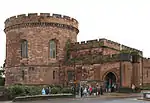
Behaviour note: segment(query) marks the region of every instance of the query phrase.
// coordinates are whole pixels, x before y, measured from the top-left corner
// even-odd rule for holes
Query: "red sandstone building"
[[[124,87],[131,87],[131,84],[135,84],[137,86],[150,83],[150,70],[149,72],[150,64],[150,60],[142,57],[142,51],[105,39],[93,40],[80,42],[77,42],[78,26],[78,21],[70,17],[57,14],[42,13],[39,15],[36,13],[31,13],[27,15],[19,15],[8,18],[5,22],[6,44],[6,85],[17,84],[65,84],[65,85],[74,80],[78,81],[85,80],[96,80],[103,81],[111,79],[112,81],[121,85]]]

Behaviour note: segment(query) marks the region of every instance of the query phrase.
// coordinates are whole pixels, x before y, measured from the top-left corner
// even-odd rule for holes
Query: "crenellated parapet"
[[[118,50],[120,50],[120,46],[121,44],[113,41],[111,40],[106,39],[104,42],[104,45],[111,48]]]
[[[136,53],[137,54],[138,52],[138,56],[139,54],[142,58],[143,52],[142,51],[129,47],[118,43],[104,38],[102,39],[97,39],[85,41],[77,42],[71,44],[71,48],[70,49],[74,51],[86,49],[90,49],[91,50],[93,48],[102,48],[100,47],[105,48],[107,48],[118,51],[123,52],[123,51],[132,53]]]
[[[87,49],[100,47],[104,45],[104,41],[100,39],[99,40],[97,39],[93,40],[91,40],[78,42],[74,43],[71,44],[71,50],[76,50]]]
[[[150,68],[150,58],[143,57],[143,67],[146,68]]]
[[[62,28],[71,29],[69,30],[74,30],[78,33],[79,32],[78,27],[78,21],[75,19],[68,16],[58,14],[42,13],[41,12],[38,16],[38,13],[28,13],[30,14],[25,15],[27,14],[16,15],[18,16],[13,16],[9,18],[5,21],[5,32],[10,30],[12,29],[19,28],[28,27],[43,26],[56,26]]]
[[[137,49],[129,47],[130,46],[126,46],[117,42],[115,42],[111,40],[105,39],[105,44],[106,46],[114,48],[118,50],[127,50],[133,52],[138,52],[142,57],[143,53],[143,52]]]
[[[121,45],[121,49],[124,50],[130,51],[133,52],[138,52],[141,57],[143,54],[143,52],[137,49],[133,48],[123,45]]]
[[[77,42],[76,43],[72,43],[72,49],[87,49],[100,47],[104,46],[102,47],[106,47],[117,50],[118,52],[120,49],[120,44],[116,42],[103,38],[99,39],[97,39],[85,41]]]
[[[147,62],[150,62],[150,58],[143,57],[143,60]]]

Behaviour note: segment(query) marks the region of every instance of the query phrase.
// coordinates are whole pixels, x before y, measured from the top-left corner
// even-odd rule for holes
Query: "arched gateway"
[[[103,76],[103,80],[105,81],[104,85],[105,83],[105,88],[110,89],[111,87],[111,92],[115,91],[114,87],[115,89],[117,84],[117,79],[118,79],[116,74],[113,72],[108,72]]]

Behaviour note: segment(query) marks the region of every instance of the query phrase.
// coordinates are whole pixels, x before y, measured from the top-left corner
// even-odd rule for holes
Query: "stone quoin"
[[[6,34],[6,66],[5,68],[6,72],[6,76],[5,85],[20,84],[31,84],[35,85],[44,84],[60,84],[67,85],[70,81],[93,80],[98,80],[103,81],[111,79],[116,83],[121,85],[124,87],[131,87],[131,84],[135,84],[137,86],[150,83],[150,59],[144,58],[143,56],[143,52],[139,50],[120,44],[104,38],[102,39],[77,42],[77,36],[79,32],[78,27],[78,21],[71,17],[58,14],[40,13],[29,13],[15,16],[8,18],[5,22],[5,27],[4,31]]]

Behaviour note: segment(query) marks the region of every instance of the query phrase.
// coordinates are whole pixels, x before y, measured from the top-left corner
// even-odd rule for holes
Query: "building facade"
[[[105,81],[109,81],[114,82],[122,86],[127,87],[131,87],[131,84],[138,86],[145,84],[148,84],[150,79],[149,75],[150,71],[150,59],[143,58],[142,51],[119,44],[110,40],[104,39],[77,42],[77,34],[79,33],[78,26],[78,21],[71,17],[57,14],[41,13],[39,15],[36,13],[30,13],[27,15],[24,14],[15,16],[8,18],[5,22],[6,44],[6,67],[5,65],[6,73],[6,85],[19,84],[31,84],[35,85],[42,84],[62,84],[67,85],[71,81],[92,80]]]

